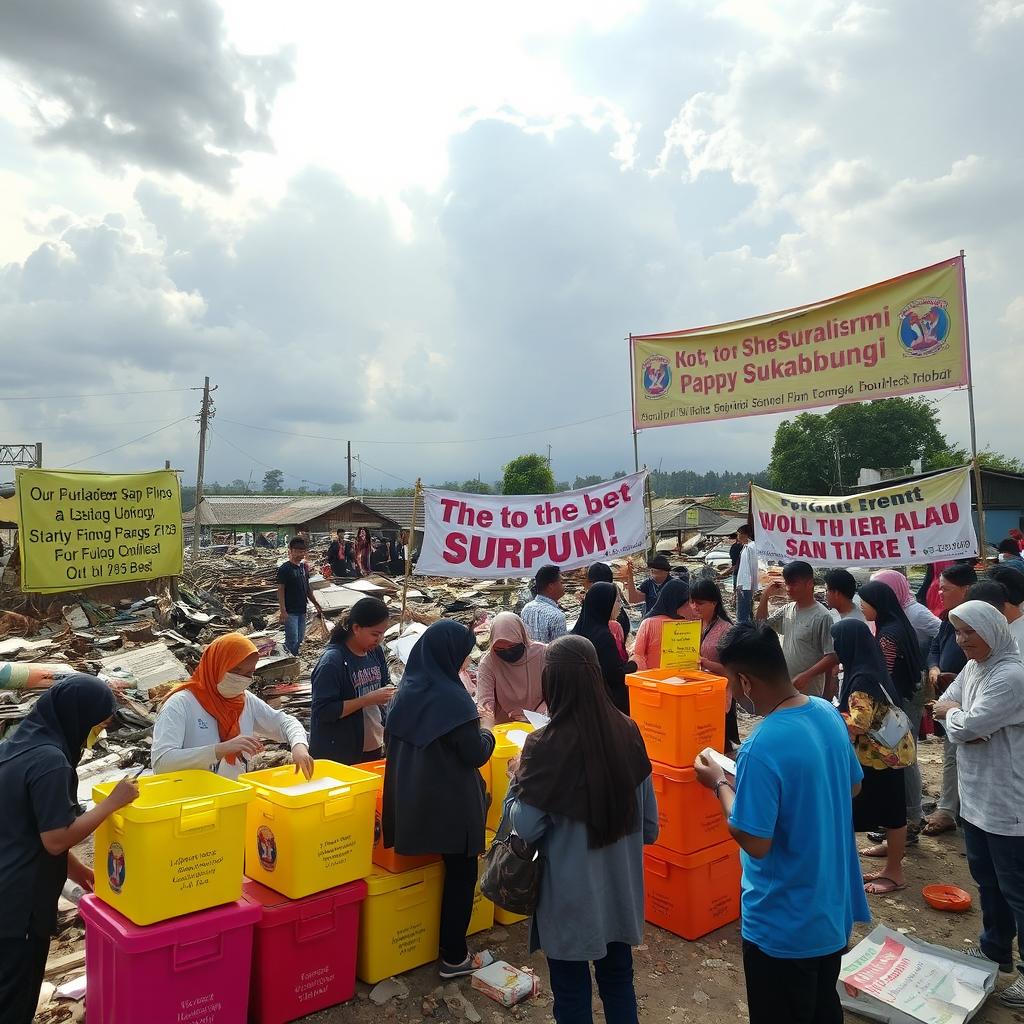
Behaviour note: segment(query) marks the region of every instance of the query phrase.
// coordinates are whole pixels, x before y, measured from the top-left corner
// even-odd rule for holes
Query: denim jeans
[[[740,589],[736,592],[737,596],[737,623],[741,624],[753,622],[753,591]]]
[[[979,945],[986,957],[1000,964],[1013,964],[1013,938],[1017,937],[1019,953],[1024,957],[1024,836],[1002,836],[986,832],[966,820],[961,819],[966,848],[969,870],[979,889],[982,914],[982,929]]]
[[[637,1004],[634,986],[632,951],[628,943],[608,943],[606,956],[594,962],[594,972],[607,1024],[637,1024],[638,1018]],[[558,960],[548,957],[551,988],[554,1001],[553,1012],[556,1024],[592,1024],[592,988],[589,962]]]
[[[286,649],[294,656],[298,656],[300,647],[305,635],[306,625],[306,617],[304,613],[300,615],[288,614],[284,622],[285,642]]]

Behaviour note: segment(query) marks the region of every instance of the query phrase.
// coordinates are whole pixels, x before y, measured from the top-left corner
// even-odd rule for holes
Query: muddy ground
[[[692,943],[648,925],[643,945],[635,952],[636,982],[642,1020],[684,1024],[689,1021],[705,1024],[735,1024],[747,1020],[738,923]],[[980,924],[976,895],[957,833],[924,839],[906,857],[907,889],[893,896],[869,898],[876,921],[936,943],[959,949],[976,939]],[[459,1020],[442,999],[431,998],[440,983],[433,965],[402,976],[410,994],[378,1008],[368,1000],[369,986],[359,985],[356,1001],[305,1018],[319,1024],[422,1024],[425,1019],[443,1022]],[[507,1011],[471,989],[468,979],[458,983],[464,997],[473,1005],[485,1024],[547,1024],[553,1019],[544,956],[527,954],[527,924],[520,924],[475,936],[473,948],[489,948],[496,956],[519,966],[531,966],[541,978],[545,989],[538,998]],[[928,908],[921,895],[921,887],[936,881],[959,885],[975,895],[975,906],[965,914],[953,915]],[[941,741],[935,739],[921,743],[920,756],[927,789],[935,795],[941,774]],[[1003,1008],[992,998],[975,1019],[986,1024],[1024,1024],[1024,1013]],[[38,1024],[55,1024],[82,1019],[82,1006],[62,1003],[42,1011],[37,1017]],[[80,922],[70,925],[55,953],[66,952],[80,942]],[[869,930],[861,925],[855,934],[855,941]],[[877,862],[864,859],[865,868],[877,868]],[[601,1019],[600,1002],[595,1000],[595,1017]],[[848,1014],[849,1021],[862,1019]]]

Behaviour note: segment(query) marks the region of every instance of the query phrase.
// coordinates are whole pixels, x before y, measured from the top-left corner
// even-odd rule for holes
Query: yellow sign
[[[958,257],[909,274],[810,305],[711,327],[632,338],[634,428],[638,429],[814,408],[955,387],[967,383],[965,313],[962,257]]]
[[[701,632],[701,622],[697,620],[671,620],[663,623],[660,668],[685,669],[699,669]]]
[[[182,571],[182,537],[180,491],[176,474],[172,471],[111,475],[88,472],[18,469],[15,486],[19,505],[19,537],[23,591],[56,592],[177,575]]]

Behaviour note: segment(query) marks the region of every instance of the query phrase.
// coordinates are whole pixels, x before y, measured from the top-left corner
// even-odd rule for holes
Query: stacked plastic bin
[[[692,762],[705,747],[723,750],[727,683],[724,678],[694,671],[659,669],[628,675],[631,715],[643,736],[652,764],[652,779],[658,803],[660,833],[657,845],[644,849],[645,915],[649,922],[693,941],[739,918],[741,870],[738,847],[731,838],[717,797],[698,783]]]
[[[240,899],[248,788],[208,772],[188,771],[139,779],[139,799],[109,817],[95,833],[95,894],[82,897],[81,912],[86,925],[87,1002],[89,1019],[109,1024],[199,1024],[202,1020],[224,1024],[245,1024],[249,999],[249,975],[254,926],[260,911]],[[92,797],[99,802],[111,792],[114,782],[95,786]]]
[[[239,779],[251,792],[246,824],[244,901],[259,914],[254,936],[250,1015],[253,1024],[283,1024],[353,998],[355,987],[358,932],[372,866],[374,814],[382,780],[375,773],[319,759],[308,782],[291,765],[247,774]]]

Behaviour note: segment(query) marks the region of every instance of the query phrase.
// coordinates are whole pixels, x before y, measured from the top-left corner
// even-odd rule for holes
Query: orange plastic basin
[[[935,884],[923,887],[922,894],[929,905],[938,910],[953,912],[966,912],[972,905],[972,899],[969,893],[956,886],[940,884]]]

